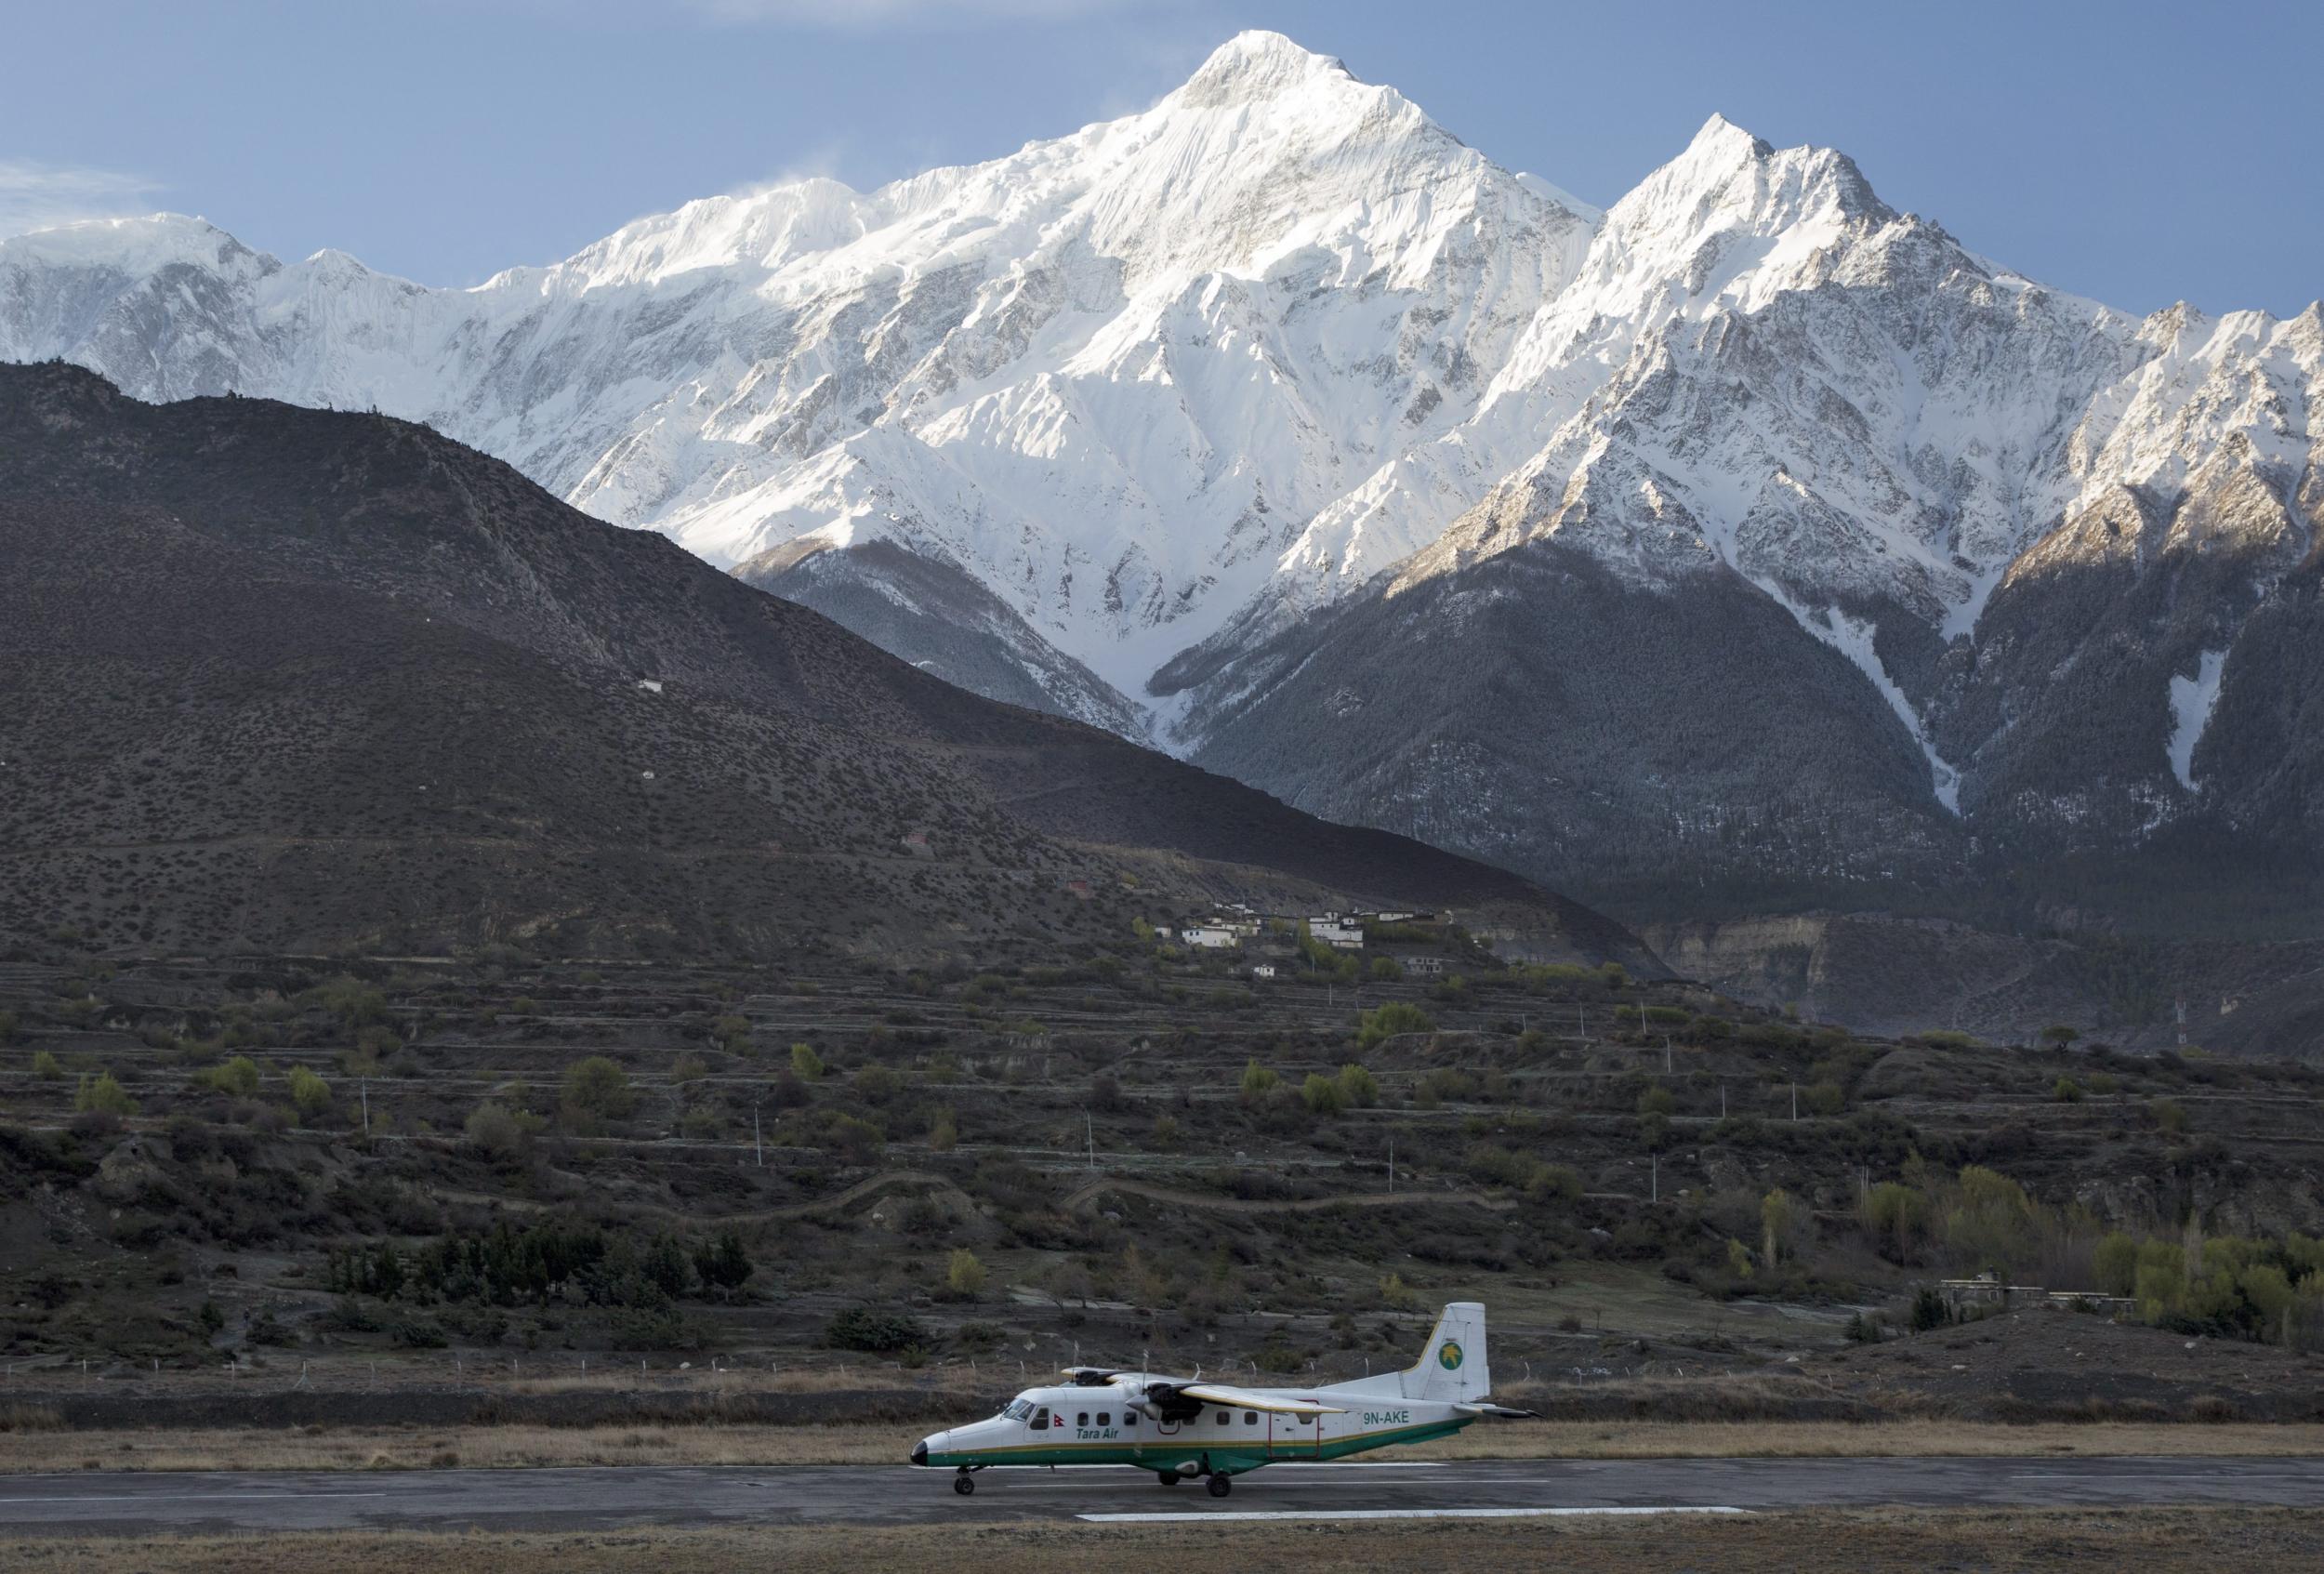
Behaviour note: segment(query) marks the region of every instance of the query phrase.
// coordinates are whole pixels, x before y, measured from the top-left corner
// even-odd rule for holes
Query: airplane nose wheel
[[[1207,1490],[1211,1497],[1223,1499],[1232,1492],[1231,1477],[1221,1474],[1213,1474],[1207,1478]]]
[[[1182,1478],[1180,1473],[1174,1470],[1158,1472],[1157,1475],[1158,1483],[1166,1487],[1178,1485]]]
[[[975,1490],[975,1486],[972,1476],[965,1468],[956,1474],[953,1488],[957,1494],[964,1496],[972,1495]]]

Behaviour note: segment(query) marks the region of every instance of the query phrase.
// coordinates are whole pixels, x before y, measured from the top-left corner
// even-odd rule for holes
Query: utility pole
[[[359,1094],[362,1104],[363,1131],[367,1139],[370,1134],[370,1125],[368,1114],[367,1087],[367,1078],[359,1078]]]
[[[1394,1193],[1396,1175],[1393,1153],[1393,1139],[1392,1134],[1388,1144],[1388,1188],[1391,1194]]]
[[[1658,1203],[1658,1153],[1650,1156],[1650,1201]]]
[[[1665,1048],[1665,1065],[1666,1075],[1673,1070],[1671,1044],[1670,1037],[1666,1034]]]
[[[1085,1111],[1085,1134],[1088,1144],[1088,1169],[1094,1171],[1094,1149],[1093,1120],[1090,1115]]]
[[[1723,1081],[1720,1085],[1720,1107],[1721,1119],[1723,1120],[1727,1118],[1726,1091]]]
[[[760,1120],[760,1110],[759,1105],[754,1104],[753,1116],[754,1147],[756,1164],[758,1168],[763,1169],[763,1147]]]
[[[1791,1109],[1791,1120],[1795,1122],[1799,1119],[1798,1107],[1798,1092],[1796,1079],[1790,1083]]]

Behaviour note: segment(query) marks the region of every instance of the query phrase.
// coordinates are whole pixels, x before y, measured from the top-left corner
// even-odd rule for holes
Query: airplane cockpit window
[[[1034,1408],[1030,1401],[1019,1397],[1006,1405],[1001,1413],[1005,1418],[1024,1421],[1031,1417]]]
[[[1050,1413],[1047,1406],[1038,1406],[1034,1411],[1031,1421],[1032,1426],[1037,1429],[1047,1428],[1050,1423]]]

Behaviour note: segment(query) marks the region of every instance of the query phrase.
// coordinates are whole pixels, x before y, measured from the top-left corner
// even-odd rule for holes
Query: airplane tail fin
[[[1452,1402],[1482,1400],[1490,1391],[1485,1306],[1477,1303],[1455,1303],[1445,1305],[1418,1364],[1405,1374],[1408,1397]]]
[[[1327,1393],[1353,1397],[1413,1399],[1459,1404],[1483,1402],[1491,1386],[1486,1349],[1485,1306],[1476,1303],[1453,1303],[1444,1307],[1419,1360],[1410,1368],[1333,1385]]]

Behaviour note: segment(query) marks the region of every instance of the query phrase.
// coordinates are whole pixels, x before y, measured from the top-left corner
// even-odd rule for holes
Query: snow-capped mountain
[[[937,170],[867,193],[809,179],[637,221],[564,262],[446,291],[386,278],[335,252],[285,266],[196,219],[89,224],[0,242],[0,357],[80,360],[146,399],[232,390],[415,417],[505,458],[601,518],[655,529],[970,687],[1165,742],[1314,809],[1419,834],[1604,893],[1708,868],[1881,880],[2014,849],[2130,845],[2200,823],[2318,845],[2324,812],[2302,783],[2324,727],[2284,687],[2312,658],[2324,317],[2125,315],[2027,281],[1881,199],[1844,154],[1770,147],[1715,115],[1682,153],[1604,213],[1466,148],[1406,99],[1273,33],[1242,34],[1152,109],[978,165]]]

